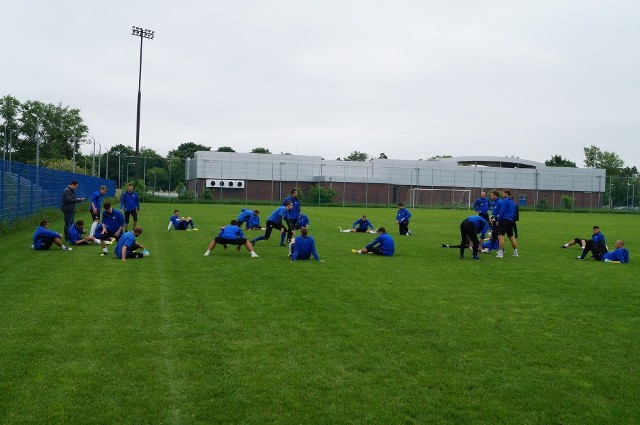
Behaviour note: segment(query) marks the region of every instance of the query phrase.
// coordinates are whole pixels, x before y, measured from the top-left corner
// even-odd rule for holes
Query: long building
[[[332,189],[331,204],[393,205],[399,201],[412,206],[468,207],[484,191],[510,189],[520,206],[561,208],[563,196],[572,198],[574,208],[599,208],[602,204],[602,196],[605,190],[606,174],[604,169],[550,167],[538,162],[511,157],[484,156],[447,158],[432,160],[405,160],[375,159],[365,162],[326,160],[316,156],[199,151],[186,162],[186,177],[189,189],[201,196],[207,190],[217,199],[251,202],[279,201],[289,194],[290,188],[297,187],[305,193],[319,185],[321,190]]]

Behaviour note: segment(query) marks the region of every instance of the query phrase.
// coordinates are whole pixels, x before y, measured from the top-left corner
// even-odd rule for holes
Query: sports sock
[[[96,228],[98,224],[98,222],[93,222],[90,229],[90,235],[93,236],[94,236]]]

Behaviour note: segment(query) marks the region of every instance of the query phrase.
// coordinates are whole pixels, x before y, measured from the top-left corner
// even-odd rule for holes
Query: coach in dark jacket
[[[65,222],[64,231],[65,240],[70,241],[69,230],[70,226],[74,224],[74,217],[77,204],[85,200],[85,198],[77,197],[75,191],[79,185],[77,181],[73,180],[64,190],[62,194],[61,205],[60,209],[63,213]]]

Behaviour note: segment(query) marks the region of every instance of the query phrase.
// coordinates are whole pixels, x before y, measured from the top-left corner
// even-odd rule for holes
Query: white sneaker
[[[210,251],[206,251],[204,254],[204,256],[209,256],[210,255]]]
[[[339,225],[339,231],[342,232],[342,229]]]
[[[496,256],[496,258],[503,258],[503,254],[502,252],[498,252]]]
[[[516,251],[515,249],[512,255],[514,256],[512,257],[519,257],[517,248]]]
[[[72,248],[71,247],[63,246],[62,249],[65,250],[72,251]]]
[[[251,251],[251,257],[255,258],[260,257],[254,252],[256,251]]]

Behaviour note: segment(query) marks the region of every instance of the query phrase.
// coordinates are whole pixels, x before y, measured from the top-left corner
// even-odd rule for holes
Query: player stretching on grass
[[[384,227],[380,227],[377,231],[378,237],[373,241],[360,250],[352,249],[352,253],[357,254],[363,254],[372,253],[377,255],[390,256],[394,256],[394,240],[390,235],[386,233],[386,229]]]
[[[255,245],[256,242],[262,240],[267,240],[269,239],[274,228],[281,232],[280,242],[280,246],[286,246],[284,240],[287,234],[286,230],[282,224],[282,220],[286,218],[287,212],[292,209],[292,205],[290,201],[286,201],[283,206],[276,208],[267,219],[266,228],[265,234],[254,239],[250,241],[251,245]]]
[[[236,245],[238,252],[243,244],[250,253],[252,257],[258,257],[258,256],[238,225],[238,220],[231,220],[230,225],[223,227],[217,236],[212,240],[203,256],[209,256],[211,251],[214,249],[217,244],[222,244],[226,250],[226,245]]]
[[[357,219],[353,224],[351,229],[347,229],[343,230],[340,226],[339,228],[340,232],[348,233],[351,232],[376,233],[373,224],[367,219],[366,215],[363,215],[362,218]]]

